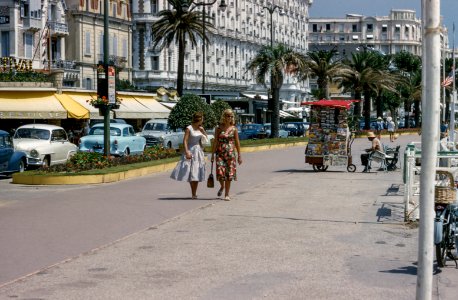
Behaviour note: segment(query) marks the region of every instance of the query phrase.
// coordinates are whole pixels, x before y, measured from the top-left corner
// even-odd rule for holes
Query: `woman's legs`
[[[229,196],[231,184],[231,181],[230,180],[226,180],[225,183],[225,200],[230,200]]]
[[[191,181],[190,184],[192,193],[192,197],[193,199],[197,198],[196,191],[197,193],[198,181]]]
[[[224,182],[223,180],[219,180],[220,185],[220,189],[219,189],[217,194],[219,198],[221,196],[223,191],[224,191]]]

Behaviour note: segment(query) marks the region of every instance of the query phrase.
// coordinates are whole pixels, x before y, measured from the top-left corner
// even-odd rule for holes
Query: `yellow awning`
[[[103,119],[103,116],[101,116],[100,117],[98,108],[93,107],[92,105],[88,103],[88,100],[97,98],[95,93],[83,92],[63,92],[63,95],[66,95],[70,97],[79,104],[83,107],[89,111],[89,115],[90,119]],[[111,118],[113,117],[113,113],[111,113]]]
[[[158,88],[156,92],[158,92],[156,93],[162,96],[166,94],[167,93],[169,92],[163,87],[159,87],[161,88]]]
[[[67,111],[55,96],[54,92],[26,91],[0,91],[0,119],[67,119]]]
[[[80,104],[69,96],[64,94],[55,94],[56,98],[59,100],[63,107],[67,110],[68,114],[68,118],[83,119],[87,119],[90,117],[90,113],[88,109],[85,108]]]
[[[136,100],[133,96],[118,93],[118,97],[122,100],[119,109],[114,110],[116,118],[135,119],[148,119],[152,118],[153,112],[147,107],[140,102]]]
[[[140,96],[134,95],[133,97],[151,111],[151,115],[150,118],[168,118],[171,111],[162,105],[156,100],[155,100],[154,96]]]

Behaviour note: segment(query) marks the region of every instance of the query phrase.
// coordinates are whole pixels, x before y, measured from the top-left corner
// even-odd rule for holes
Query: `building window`
[[[90,56],[91,54],[91,49],[90,45],[91,47],[90,33],[88,30],[85,34],[85,53],[83,54],[88,55]]]
[[[402,27],[398,24],[396,24],[395,29],[395,33],[400,33],[400,27]]]
[[[318,25],[317,24],[313,24],[312,27],[312,32],[318,32]]]
[[[22,18],[26,18],[29,17],[29,4],[27,3],[21,3],[20,12]]]
[[[340,33],[344,32],[344,24],[339,24],[339,32],[342,32]]]
[[[86,78],[85,83],[85,88],[88,90],[92,90],[92,82],[91,78]]]
[[[358,32],[358,28],[357,24],[352,24],[352,32]]]
[[[24,56],[27,58],[32,58],[33,54],[33,35],[30,33],[24,33]]]
[[[100,56],[103,56],[104,55],[104,35],[102,32],[99,36],[99,50]],[[103,57],[102,58],[99,60],[103,60]]]
[[[367,24],[367,32],[373,32],[373,24]]]
[[[128,55],[127,51],[128,53],[127,48],[127,40],[125,39],[123,39],[122,46],[122,56],[127,60]]]
[[[382,25],[382,33],[386,33],[387,31],[387,25],[383,24],[385,25]]]
[[[151,0],[151,13],[154,14],[158,12],[158,1],[156,0]]]
[[[10,49],[9,32],[7,31],[2,31],[1,34],[1,42],[0,40],[1,53],[2,57],[6,57],[10,56]]]
[[[159,56],[151,56],[151,70],[155,71],[159,70]]]
[[[326,24],[326,29],[327,33],[329,31],[331,31],[331,24]]]
[[[113,35],[113,49],[112,49],[113,51],[112,52],[114,56],[118,56],[118,40],[116,35]]]

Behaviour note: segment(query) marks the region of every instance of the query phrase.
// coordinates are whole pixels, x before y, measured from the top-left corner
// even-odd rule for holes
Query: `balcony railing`
[[[32,30],[37,31],[41,29],[42,27],[42,20],[40,19],[32,18],[28,17],[23,19],[23,26],[24,30]]]
[[[127,64],[127,59],[124,57],[112,55],[109,55],[108,59],[110,64],[114,65],[120,68],[125,68]],[[99,62],[103,62],[104,60],[104,55],[102,54],[98,54],[98,60]]]
[[[48,22],[48,25],[52,32],[52,35],[60,36],[67,35],[69,34],[68,27],[69,26],[65,23],[52,22]]]

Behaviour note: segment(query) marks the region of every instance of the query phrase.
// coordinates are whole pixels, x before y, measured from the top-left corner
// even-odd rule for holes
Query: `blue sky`
[[[348,13],[361,14],[367,16],[388,16],[391,9],[414,9],[418,18],[421,18],[421,0],[314,0],[314,1],[309,12],[310,17],[344,17]],[[458,0],[440,0],[441,14],[444,18],[444,23],[448,29],[449,33],[449,42],[452,43],[452,25],[455,21],[455,39],[457,38],[458,18]]]

